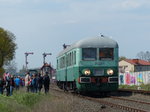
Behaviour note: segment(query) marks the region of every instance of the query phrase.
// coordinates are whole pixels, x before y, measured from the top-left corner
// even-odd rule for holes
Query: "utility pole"
[[[28,55],[32,54],[33,55],[35,53],[31,52],[26,52],[25,55],[25,59],[26,71],[28,67],[27,66],[29,63],[27,59]]]
[[[43,64],[45,64],[45,59],[47,55],[52,55],[52,53],[43,53]]]

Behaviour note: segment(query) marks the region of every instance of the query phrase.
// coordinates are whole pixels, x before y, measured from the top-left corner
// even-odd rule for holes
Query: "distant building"
[[[124,59],[126,60],[121,60],[119,63],[119,71],[120,73],[129,72],[137,72],[146,71],[150,71],[150,62],[144,60],[136,59]]]
[[[41,68],[41,74],[44,75],[45,75],[47,72],[50,77],[52,80],[55,76],[55,74],[56,70],[50,65],[52,64],[45,63]]]

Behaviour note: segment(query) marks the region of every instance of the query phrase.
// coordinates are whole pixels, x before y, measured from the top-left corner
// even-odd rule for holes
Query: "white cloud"
[[[143,5],[138,2],[133,0],[128,0],[123,2],[122,2],[121,6],[126,9],[133,8],[137,8],[141,6],[141,5]]]
[[[137,9],[143,7],[147,7],[148,6],[149,8],[150,4],[150,1],[148,0],[124,0],[122,1],[116,2],[113,4],[113,8],[117,9],[118,10],[128,10]]]

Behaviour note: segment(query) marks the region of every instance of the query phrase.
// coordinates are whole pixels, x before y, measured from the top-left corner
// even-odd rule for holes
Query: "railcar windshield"
[[[102,60],[113,60],[114,58],[114,49],[112,48],[100,48],[99,51],[99,59]]]
[[[82,59],[84,60],[88,60],[86,61],[91,60],[96,60],[96,56],[97,52],[96,54],[96,48],[83,48],[82,51]]]

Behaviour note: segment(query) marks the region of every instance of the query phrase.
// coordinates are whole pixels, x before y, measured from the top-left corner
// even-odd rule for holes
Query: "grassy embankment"
[[[131,85],[133,86],[127,85],[120,85],[119,88],[126,89],[132,89],[139,90],[137,89],[143,90],[150,91],[150,84],[145,85],[143,84],[138,86],[136,85]]]
[[[39,94],[37,93],[38,94],[32,93],[28,93],[21,91],[17,91],[19,92],[14,92],[13,96],[10,96],[8,97],[4,95],[0,95],[0,112],[67,112],[71,111],[66,107],[68,106],[64,103],[64,99],[58,97],[54,95],[50,94],[45,95],[44,93]]]
[[[19,90],[21,91],[14,92],[13,96],[6,97],[8,96],[4,95],[0,95],[0,112],[70,112],[71,110],[71,105],[73,105],[76,100],[72,98],[69,98],[69,101],[68,98],[66,95],[61,95],[63,96],[56,95],[50,91],[50,94],[45,95],[44,93],[39,94],[31,93],[26,93],[25,91]],[[133,89],[137,89],[139,88],[143,90],[149,90],[150,92],[150,84],[148,85],[142,85],[138,86],[132,85],[134,86],[123,85],[118,86],[121,88]]]

